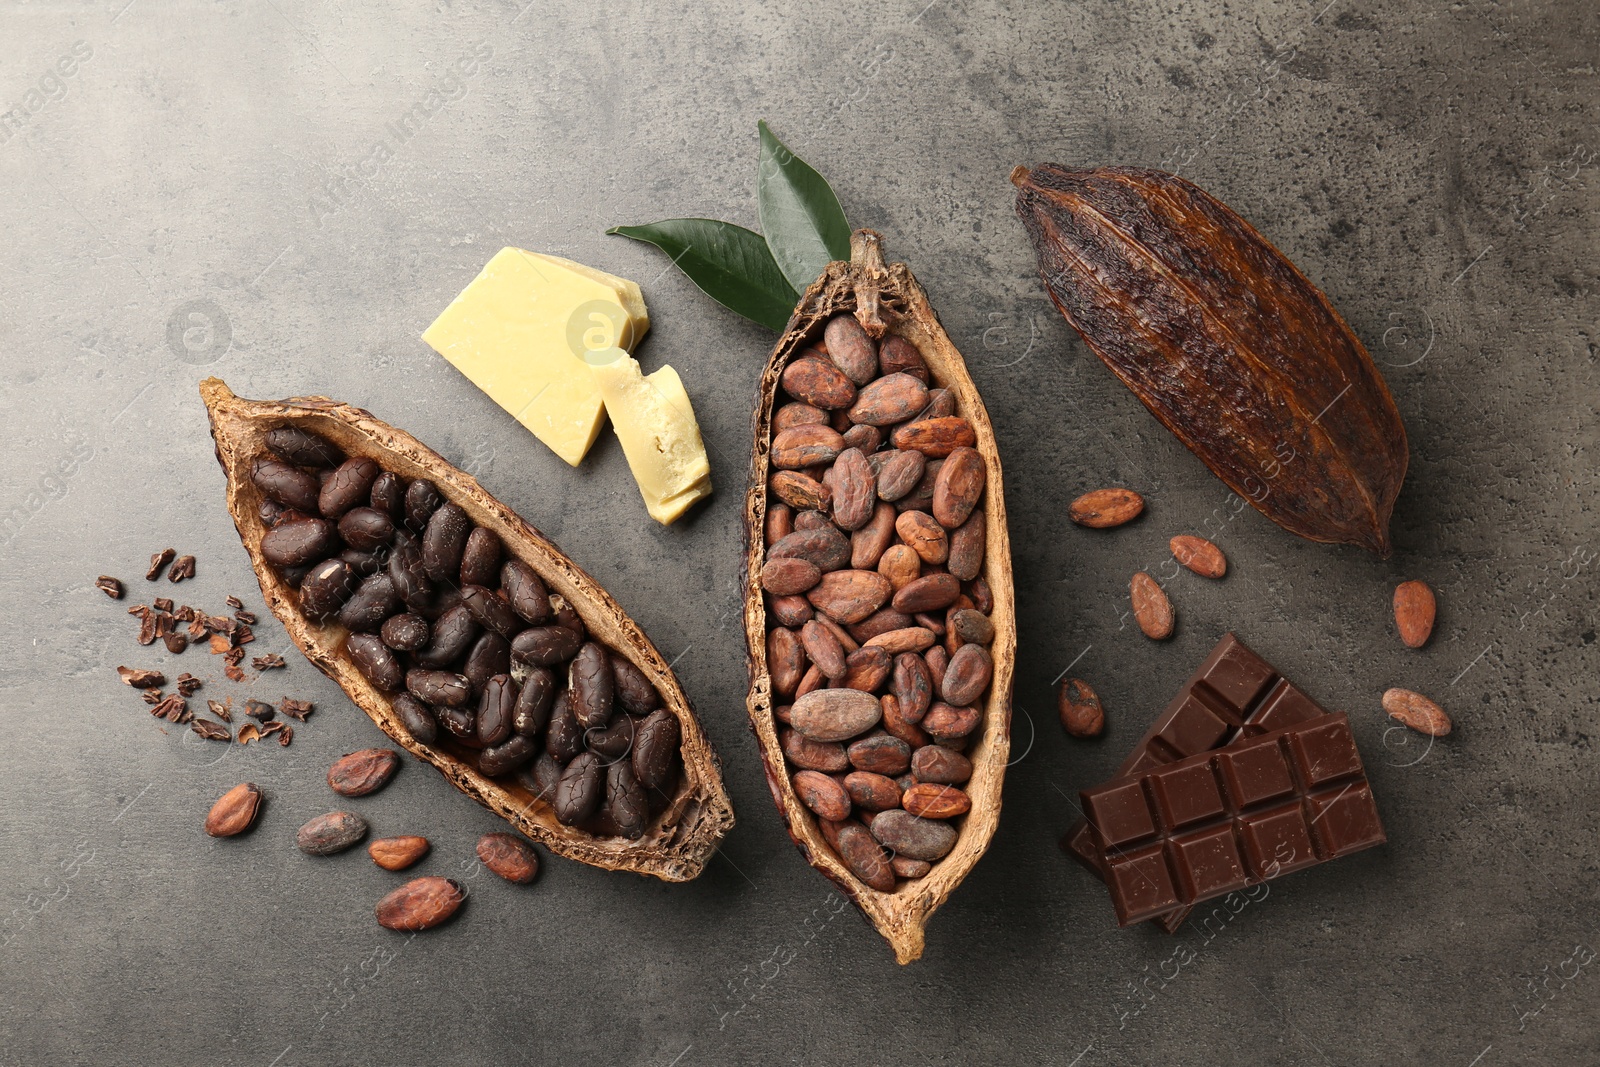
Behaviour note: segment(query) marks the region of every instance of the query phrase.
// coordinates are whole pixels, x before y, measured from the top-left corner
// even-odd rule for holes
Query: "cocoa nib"
[[[272,706],[262,701],[251,699],[246,701],[245,713],[261,722],[267,722],[273,719],[276,713]]]
[[[231,702],[231,696],[227,704],[212,700],[207,701],[208,708],[213,715],[225,722],[232,723]]]
[[[253,625],[258,621],[258,617],[254,613],[244,610],[236,610],[234,616],[238,622],[249,625]]]
[[[192,721],[193,715],[188,708],[187,701],[177,694],[168,696],[155,705],[151,711],[152,715],[176,723],[186,723]]]
[[[177,680],[176,685],[181,695],[187,697],[191,695],[202,686],[202,682],[187,672],[180,675]]]
[[[204,719],[197,719],[191,723],[191,730],[202,738],[212,740],[231,741],[232,737],[228,727],[220,723]]]
[[[310,702],[297,700],[285,697],[280,701],[279,710],[285,715],[303,723],[314,709],[314,705]]]
[[[230,595],[225,598],[225,602],[228,607],[238,610],[244,608],[243,602],[236,596]]]
[[[124,595],[124,587],[120,580],[108,575],[101,575],[96,580],[95,587],[103,592],[112,599],[121,599]]]
[[[184,634],[175,632],[168,632],[161,637],[169,653],[180,654],[186,651],[189,643],[188,639]]]
[[[270,653],[252,659],[252,665],[255,670],[262,671],[286,667],[286,661],[279,655]]]
[[[154,705],[159,704],[164,697],[162,690],[158,689],[147,689],[142,691],[142,697],[145,703],[149,705]]]
[[[147,670],[118,666],[117,672],[124,683],[135,688],[154,688],[165,684],[165,677],[161,672],[154,670]]]
[[[169,582],[176,583],[195,576],[196,570],[196,561],[194,555],[185,555],[177,559],[173,564],[168,574]]]
[[[162,571],[177,556],[174,548],[166,548],[157,553],[152,555],[150,566],[145,576],[146,580],[153,581],[158,579]]]

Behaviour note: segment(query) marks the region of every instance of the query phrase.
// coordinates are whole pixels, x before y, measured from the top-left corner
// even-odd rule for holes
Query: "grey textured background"
[[[1596,491],[1596,6],[1582,1],[1009,4],[980,0],[869,4],[372,4],[100,1],[7,5],[0,14],[0,102],[17,116],[0,134],[4,462],[0,638],[0,1063],[304,1064],[370,1062],[1296,1064],[1600,1063],[1595,935]],[[125,605],[169,592],[217,610],[228,592],[261,604],[230,522],[194,382],[211,372],[248,397],[321,393],[370,407],[470,470],[601,579],[676,664],[721,754],[740,823],[699,881],[673,886],[552,860],[536,886],[517,889],[473,868],[471,843],[497,821],[414,762],[383,794],[354,803],[380,833],[424,832],[437,846],[422,870],[468,878],[473,899],[452,927],[408,941],[375,927],[370,906],[396,879],[357,854],[316,861],[293,851],[292,829],[331,804],[324,767],[378,732],[264,620],[252,650],[291,653],[250,695],[312,698],[320,708],[290,749],[210,746],[156,724],[111,669],[122,662],[206,675],[208,696],[236,692],[202,650],[177,658],[136,646]],[[746,731],[737,588],[738,518],[753,385],[772,336],[716,307],[651,249],[602,234],[611,224],[704,214],[753,225],[758,117],[833,180],[854,224],[876,226],[925,284],[985,395],[1001,439],[1020,601],[1015,751],[1001,827],[988,854],[930,926],[927,957],[906,969],[786,841]],[[1010,167],[1044,160],[1176,168],[1242,212],[1322,285],[1385,367],[1413,441],[1391,561],[1299,541],[1245,510],[1086,351],[1048,304],[1011,204]],[[1116,929],[1103,890],[1056,849],[1076,789],[1108,773],[1188,671],[1229,626],[1325,703],[1351,712],[1390,832],[1389,846],[1281,881],[1210,935]],[[504,243],[566,255],[640,281],[656,323],[640,357],[680,368],[712,451],[717,497],[674,529],[649,522],[609,430],[580,470],[568,469],[417,340],[429,320]],[[1225,582],[1177,576],[1178,637],[1157,646],[1125,621],[1126,578],[1209,519],[1233,565]],[[1052,681],[1071,663],[1104,695],[1112,726],[1103,742],[1071,742],[1054,722]],[[1109,534],[1067,527],[1063,506],[1081,490],[1118,482],[1147,495],[1145,519]],[[1433,745],[1388,726],[1377,697],[1396,683],[1435,695],[1456,716],[1457,733]],[[1433,583],[1443,608],[1432,645],[1409,653],[1393,634],[1388,594],[1406,576]],[[198,825],[213,797],[249,778],[272,797],[250,838],[213,842]],[[155,594],[140,578],[149,553],[168,544],[199,556],[199,578]],[[113,605],[91,587],[99,572],[126,578],[131,599]]]

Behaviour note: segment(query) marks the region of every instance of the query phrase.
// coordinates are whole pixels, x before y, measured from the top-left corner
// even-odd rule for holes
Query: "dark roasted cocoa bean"
[[[515,771],[531,762],[540,750],[538,744],[532,739],[518,735],[513,735],[499,745],[487,746],[480,752],[478,759],[480,773],[490,777],[496,777]]]
[[[484,684],[478,708],[476,724],[478,738],[486,747],[500,745],[512,736],[514,713],[519,692],[515,684],[507,674],[498,674],[488,679]]]
[[[300,466],[324,468],[333,468],[343,461],[343,455],[338,448],[320,436],[294,426],[280,426],[265,433],[264,442],[269,450],[290,463]]]
[[[546,752],[541,752],[536,755],[532,764],[519,772],[517,781],[535,797],[549,803],[553,802],[554,792],[563,768],[561,764]]]
[[[367,502],[370,498],[372,486],[381,471],[377,463],[368,457],[353,457],[340,464],[322,485],[317,506],[323,516],[330,520],[338,520],[350,510]]]
[[[631,715],[642,716],[654,710],[660,703],[659,694],[644,672],[630,660],[619,652],[611,651],[609,657],[614,683],[615,699]]]
[[[372,507],[363,506],[352,508],[339,520],[337,528],[341,538],[351,547],[359,551],[368,552],[390,543],[395,530],[394,523],[387,514]]]
[[[328,784],[334,792],[347,797],[357,797],[369,795],[381,789],[391,781],[400,767],[400,754],[393,749],[371,748],[346,754],[334,762],[327,773]]]
[[[357,584],[353,569],[341,559],[333,559],[314,565],[302,580],[299,589],[301,613],[310,621],[320,621],[337,613],[354,592]]]
[[[501,569],[501,583],[512,610],[529,625],[539,625],[547,622],[553,614],[546,586],[531,566],[518,559],[507,560]]]
[[[522,630],[512,640],[512,661],[534,666],[554,666],[565,662],[574,656],[583,643],[583,635],[576,631],[560,625],[545,625]]]
[[[492,587],[501,569],[502,544],[500,538],[493,531],[480,527],[474,527],[468,536],[463,551],[459,574],[462,586],[476,586]]]
[[[430,626],[421,616],[410,613],[400,613],[392,616],[384,621],[379,631],[380,637],[385,645],[398,651],[415,651],[427,646],[430,640]],[[304,585],[301,592],[304,599]]]
[[[365,837],[369,828],[367,822],[359,816],[348,812],[335,811],[318,816],[307,822],[297,831],[296,844],[300,850],[310,855],[327,856],[342,852],[352,847]]]
[[[482,748],[477,736],[476,721],[476,709],[468,704],[456,706],[440,706],[435,709],[437,720],[454,739],[470,748]]]
[[[511,667],[509,644],[503,637],[494,633],[484,633],[475,641],[464,662],[461,671],[476,692],[481,692],[490,677],[501,674],[509,674]]]
[[[533,845],[522,838],[506,832],[494,832],[482,836],[476,844],[476,854],[480,862],[493,873],[515,884],[530,884],[536,879],[539,869],[538,855]]]
[[[276,501],[269,498],[263,498],[257,509],[257,514],[264,527],[271,528],[284,521],[286,516],[300,517],[300,513],[292,511]]]
[[[463,585],[462,590],[462,602],[478,623],[486,629],[508,638],[522,629],[522,623],[506,598],[498,593],[481,585]]]
[[[535,667],[529,670],[521,686],[513,713],[512,725],[514,732],[521,736],[536,738],[541,737],[550,717],[551,709],[555,698],[556,684],[554,673],[547,668]]]
[[[405,516],[404,502],[406,486],[403,478],[391,471],[383,471],[374,479],[368,502],[371,507],[387,516],[394,524],[403,523]]]
[[[287,463],[271,459],[260,459],[252,466],[251,477],[256,487],[268,498],[286,507],[311,515],[317,514],[320,488],[317,476]]]
[[[466,543],[473,528],[471,520],[464,510],[453,503],[445,502],[434,512],[423,535],[422,546],[422,559],[425,570],[430,579],[437,583],[452,585],[457,583]]]
[[[438,670],[453,665],[468,651],[479,632],[479,627],[470,610],[463,604],[458,604],[441,614],[431,625],[432,632],[429,645],[414,654],[413,661],[419,667]]]
[[[573,713],[582,727],[590,729],[604,726],[610,719],[614,703],[614,680],[605,648],[594,642],[586,642],[576,654],[569,665],[569,688],[572,694]]]
[[[264,533],[259,544],[262,555],[271,563],[280,567],[294,567],[313,563],[332,554],[337,544],[337,538],[333,526],[322,519],[306,518],[282,522]]]
[[[598,757],[594,753],[582,752],[575,756],[562,772],[555,793],[554,806],[557,817],[563,824],[572,825],[583,822],[596,812],[604,797],[604,769]]]
[[[626,714],[617,714],[606,727],[586,729],[585,734],[585,747],[611,761],[627,756],[631,751],[640,720]]]
[[[553,613],[554,624],[572,631],[578,635],[580,644],[587,639],[587,630],[576,610],[566,599],[558,594],[552,594],[550,599]]]
[[[380,573],[364,579],[339,611],[338,618],[340,623],[352,631],[371,632],[378,630],[384,620],[401,609],[401,602],[387,573]]]
[[[646,788],[655,789],[663,788],[671,781],[678,763],[681,728],[676,716],[664,708],[658,708],[649,714],[636,732],[631,762],[636,776]]]
[[[616,827],[620,836],[632,839],[643,835],[649,820],[649,805],[645,791],[628,762],[620,761],[610,765],[606,771],[606,794],[605,809]]]
[[[432,481],[422,479],[412,482],[407,486],[404,499],[405,523],[408,528],[419,535],[425,531],[433,514],[445,500]]]
[[[419,612],[432,608],[436,601],[434,588],[422,564],[420,545],[408,538],[403,542],[397,542],[388,560],[387,572],[393,582],[396,593],[409,608]]]
[[[352,548],[346,548],[340,552],[338,558],[347,563],[355,574],[363,578],[368,577],[386,569],[389,551],[386,545],[378,550],[363,551]]]
[[[546,749],[550,755],[564,765],[581,751],[583,746],[583,729],[578,723],[572,711],[570,690],[561,689],[553,700],[551,715],[546,733]]]
[[[376,635],[361,633],[351,633],[346,640],[346,652],[352,662],[366,679],[378,689],[391,692],[400,689],[404,682],[404,672],[398,660]]]
[[[450,671],[413,669],[406,672],[405,683],[407,690],[418,699],[438,707],[460,707],[466,705],[471,697],[471,685],[464,676]]]
[[[414,740],[423,745],[432,745],[437,737],[437,720],[429,707],[408,693],[402,693],[395,696],[392,701],[392,707],[404,727]]]

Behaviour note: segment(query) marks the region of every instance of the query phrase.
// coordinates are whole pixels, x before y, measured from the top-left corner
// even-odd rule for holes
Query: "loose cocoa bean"
[[[374,863],[385,870],[396,871],[404,870],[418,862],[427,854],[431,846],[427,838],[420,836],[400,836],[373,840],[368,847],[368,852]]]
[[[375,907],[377,920],[384,928],[401,931],[422,931],[438,926],[454,915],[467,896],[460,884],[450,879],[429,876],[412,880],[382,898]]]
[[[1404,644],[1411,648],[1420,648],[1428,642],[1435,621],[1436,609],[1435,597],[1430,587],[1419,580],[1410,580],[1401,583],[1396,587],[1393,598],[1393,608],[1397,629]]]
[[[240,835],[252,827],[260,811],[262,796],[259,786],[247,782],[234,787],[217,800],[209,811],[204,824],[205,833],[214,837],[228,837]]]
[[[539,869],[539,860],[537,852],[531,843],[515,835],[505,832],[491,832],[479,838],[475,851],[480,862],[493,873],[510,882],[523,885],[530,884],[536,879]]]
[[[380,790],[392,780],[400,765],[400,754],[392,749],[370,748],[346,754],[334,762],[327,773],[328,784],[334,792],[347,797],[365,796]]]
[[[1391,688],[1382,695],[1382,706],[1391,717],[1411,729],[1431,737],[1444,737],[1452,731],[1453,725],[1449,717],[1437,703],[1415,692],[1398,688]]]
[[[1104,711],[1100,698],[1088,684],[1079,679],[1069,678],[1062,683],[1058,696],[1058,710],[1063,727],[1070,736],[1086,738],[1099,736],[1103,731],[1105,723]]]
[[[296,843],[298,848],[309,855],[324,856],[337,854],[352,847],[365,837],[368,831],[368,823],[359,816],[348,812],[337,811],[318,816],[305,823],[297,832]]]
[[[1206,539],[1190,535],[1178,535],[1170,539],[1169,548],[1175,560],[1192,572],[1203,577],[1218,579],[1226,574],[1227,562],[1222,550]]]
[[[1130,593],[1133,614],[1143,633],[1151,639],[1160,640],[1170,637],[1174,630],[1175,618],[1172,606],[1165,592],[1148,573],[1141,571],[1134,574],[1130,583]]]
[[[1069,518],[1076,524],[1097,529],[1110,528],[1122,525],[1138,517],[1143,512],[1144,502],[1139,493],[1123,488],[1106,488],[1086,492],[1070,503],[1068,511]]]

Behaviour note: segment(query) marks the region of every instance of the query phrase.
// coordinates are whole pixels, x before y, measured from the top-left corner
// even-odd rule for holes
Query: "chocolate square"
[[[1386,841],[1369,784],[1361,782],[1312,794],[1306,798],[1311,814],[1311,829],[1327,855],[1336,856]]]
[[[1243,816],[1236,823],[1252,877],[1264,880],[1318,862],[1302,805],[1296,801],[1272,809]]]
[[[1183,757],[1214,748],[1232,728],[1230,723],[1219,717],[1191,692],[1186,696],[1167,724],[1156,736]]]
[[[1139,781],[1122,780],[1082,792],[1081,797],[1087,819],[1105,848],[1115,848],[1156,834],[1156,826]]]
[[[1146,778],[1164,827],[1169,830],[1176,829],[1196,823],[1223,813],[1224,807],[1220,790],[1210,766],[1204,763],[1187,764],[1179,763],[1153,771]]]
[[[1242,643],[1235,643],[1194,679],[1202,682],[1215,692],[1231,708],[1242,711],[1254,702],[1277,675],[1273,668]]]
[[[1293,792],[1294,783],[1280,744],[1275,740],[1269,739],[1264,742],[1243,741],[1217,751],[1217,769],[1235,811]]]
[[[1362,766],[1352,736],[1346,724],[1332,720],[1311,728],[1298,730],[1287,736],[1300,779],[1309,790],[1332,780],[1361,774]]]
[[[1107,864],[1107,879],[1121,922],[1126,923],[1171,909],[1181,902],[1160,845],[1134,853],[1110,859]]]
[[[1216,896],[1247,886],[1250,880],[1238,851],[1231,824],[1225,823],[1211,830],[1171,840],[1170,847],[1175,861],[1173,865],[1178,871],[1190,899],[1202,899]]]

